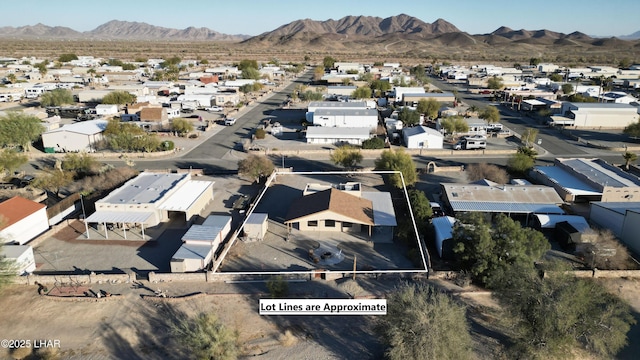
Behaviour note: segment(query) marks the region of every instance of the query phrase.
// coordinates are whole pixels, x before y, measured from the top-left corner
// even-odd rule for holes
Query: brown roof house
[[[303,232],[318,231],[359,233],[364,232],[375,242],[392,242],[393,236],[393,230],[397,224],[390,194],[383,192],[362,192],[360,197],[355,193],[340,190],[334,187],[330,187],[325,190],[317,191],[299,198],[292,202],[284,222],[289,227]]]
[[[145,107],[140,110],[139,116],[141,122],[149,123],[151,125],[160,127],[163,125],[168,124],[169,120],[168,112],[166,108],[162,107]]]

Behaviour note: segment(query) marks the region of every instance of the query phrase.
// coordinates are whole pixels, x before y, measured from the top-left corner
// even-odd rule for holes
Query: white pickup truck
[[[231,126],[235,124],[236,123],[236,119],[234,118],[227,118],[226,120],[225,118],[224,124],[227,126]]]

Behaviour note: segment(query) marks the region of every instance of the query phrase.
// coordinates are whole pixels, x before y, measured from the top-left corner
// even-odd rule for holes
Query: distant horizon
[[[506,5],[503,1],[491,0],[457,0],[455,10],[442,2],[425,2],[410,4],[393,4],[380,0],[370,0],[366,3],[346,0],[326,0],[319,3],[303,4],[299,1],[287,0],[277,0],[270,2],[246,0],[237,0],[233,2],[214,0],[192,0],[178,4],[167,0],[139,0],[133,1],[113,0],[106,4],[74,0],[67,0],[62,4],[45,0],[34,0],[27,2],[3,2],[3,13],[12,15],[3,18],[0,27],[9,26],[14,27],[33,26],[39,23],[53,27],[58,26],[67,27],[79,32],[90,31],[112,20],[145,23],[156,26],[181,30],[190,27],[204,27],[223,34],[256,36],[297,20],[310,19],[317,21],[335,20],[348,16],[371,16],[383,18],[405,14],[429,23],[441,18],[470,34],[488,34],[503,26],[516,30],[548,30],[567,34],[577,31],[594,37],[616,37],[627,36],[640,31],[637,15],[640,11],[640,0],[618,0],[614,3],[616,14],[603,19],[601,2],[593,0],[575,1],[570,0],[562,1],[540,0],[533,5],[519,3]]]

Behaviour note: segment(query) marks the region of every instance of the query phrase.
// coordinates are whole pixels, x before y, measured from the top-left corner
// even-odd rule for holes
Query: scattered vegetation
[[[206,360],[212,359],[221,360],[235,360],[239,355],[239,349],[237,344],[238,334],[227,329],[214,314],[207,313],[203,313],[192,319],[184,319],[180,321],[172,327],[172,333],[176,336],[178,343],[182,345],[188,352],[190,358]]]
[[[457,303],[446,294],[429,286],[404,284],[388,296],[388,305],[387,316],[380,317],[376,329],[383,342],[387,347],[385,357],[390,360],[419,359],[443,359],[460,360],[472,358],[472,342],[468,323],[465,317],[465,307]]]
[[[25,155],[17,152],[13,149],[2,149],[0,152],[0,173],[5,172],[10,174],[28,162],[28,157]]]
[[[188,133],[194,130],[194,126],[193,125],[189,120],[182,118],[174,118],[171,122],[171,129],[179,134],[179,136],[183,136]]]
[[[283,298],[288,296],[289,290],[288,282],[280,275],[271,277],[267,282],[266,285],[269,291],[272,298]]]
[[[253,180],[259,182],[264,178],[270,175],[274,170],[274,164],[266,157],[261,155],[251,154],[246,158],[238,162],[238,171],[239,175]]]
[[[371,138],[364,141],[363,140],[362,147],[364,149],[381,149],[385,147],[385,141],[380,138],[376,136],[376,137]]]
[[[505,184],[509,182],[509,176],[507,172],[503,169],[494,164],[481,163],[477,164],[470,164],[464,169],[467,175],[467,179],[471,182],[473,182],[485,179],[495,182],[499,184]]]
[[[56,89],[42,93],[40,98],[40,102],[42,107],[55,106],[59,106],[69,104],[74,104],[75,100],[73,95],[71,91],[66,89]]]
[[[363,158],[362,154],[359,149],[353,146],[349,145],[343,145],[332,151],[330,157],[331,161],[335,164],[347,169],[353,169],[361,162]]]
[[[106,95],[102,99],[102,104],[110,104],[123,105],[133,103],[136,101],[136,96],[126,91],[113,91]]]

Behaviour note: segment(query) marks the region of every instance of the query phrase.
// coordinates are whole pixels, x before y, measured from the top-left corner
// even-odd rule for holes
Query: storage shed
[[[453,227],[455,223],[456,219],[454,217],[446,216],[438,217],[432,219],[432,223],[434,230],[435,242],[436,248],[440,257],[444,259],[449,259],[453,258]]]
[[[34,254],[32,247],[28,245],[4,245],[0,250],[0,259],[4,258],[11,261],[15,262],[15,272],[19,275],[24,275],[29,274],[36,270],[36,265],[35,261]]]
[[[19,196],[14,197],[1,203],[0,204],[0,217],[4,218],[0,230],[0,238],[2,242],[7,243],[25,244],[49,228],[48,218],[46,212],[46,206],[42,204],[23,198]]]
[[[170,263],[171,271],[172,273],[191,272],[199,271],[205,269],[208,264],[211,260],[213,254],[213,250],[211,246],[198,244],[184,243],[173,256]]]
[[[268,214],[264,213],[252,213],[247,219],[243,228],[244,233],[247,239],[252,240],[256,240],[261,241],[267,233],[268,227]]]

